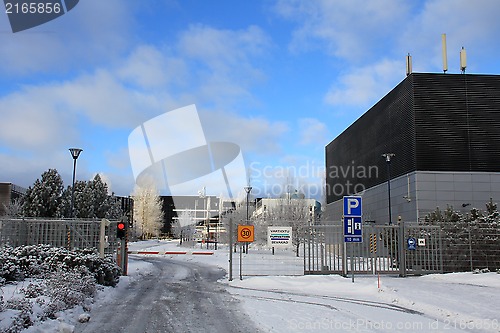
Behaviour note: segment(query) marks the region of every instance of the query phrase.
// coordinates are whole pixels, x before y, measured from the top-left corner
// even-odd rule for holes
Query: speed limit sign
[[[253,242],[254,240],[254,226],[248,225],[238,225],[238,242]]]

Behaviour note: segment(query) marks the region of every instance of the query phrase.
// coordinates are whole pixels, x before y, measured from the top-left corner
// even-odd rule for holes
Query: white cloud
[[[88,65],[93,65],[112,60],[120,55],[134,41],[130,33],[135,28],[134,13],[135,2],[115,0],[83,0],[72,10],[59,18],[29,30],[13,34],[7,33],[2,33],[2,47],[0,51],[1,72],[16,75],[32,75],[36,73],[59,73],[69,71],[73,68],[83,69]],[[7,20],[1,20],[0,25],[1,31],[9,31],[10,27]]]
[[[211,68],[220,70],[224,68],[229,68],[233,66],[248,66],[250,57],[264,54],[270,45],[270,41],[268,37],[259,27],[251,26],[244,30],[237,31],[216,29],[208,26],[194,25],[180,35],[179,48],[182,53],[191,58],[199,60],[211,67]]]
[[[300,145],[324,145],[324,143],[328,141],[329,137],[329,132],[325,123],[313,118],[302,118],[298,120],[299,125],[300,141]]]
[[[260,155],[276,154],[282,151],[282,143],[287,141],[286,136],[289,131],[289,127],[285,122],[279,121],[272,121],[262,117],[247,117],[228,112],[205,110],[199,107],[200,116],[205,133],[208,141],[224,141],[236,143],[240,146],[244,154],[249,153]]]
[[[189,70],[182,57],[177,57],[167,54],[168,50],[162,50],[152,45],[139,45],[124,62],[122,66],[117,71],[117,75],[126,82],[129,82],[140,89],[159,89],[164,88],[168,85],[183,85]]]
[[[0,123],[0,140],[3,144],[12,148],[28,148],[36,150],[44,150],[61,140],[62,136],[70,141],[76,137],[69,124],[75,123],[72,115],[58,112],[51,97],[36,89],[27,89],[26,91],[13,94],[4,98],[0,99],[0,108],[2,115],[2,120]]]
[[[373,54],[373,48],[385,44],[397,37],[401,28],[406,22],[409,16],[410,7],[408,3],[396,0],[367,1],[361,0],[342,0],[332,1],[328,0],[312,1],[288,0],[279,0],[275,8],[277,13],[287,19],[298,22],[298,27],[293,33],[291,48],[297,50],[325,47],[328,53],[347,60],[357,62],[366,58]]]
[[[236,103],[253,102],[249,87],[266,79],[264,73],[252,64],[253,59],[263,56],[271,46],[269,38],[259,27],[251,26],[246,29],[237,31],[216,29],[211,27],[200,25],[194,25],[180,34],[177,49],[178,54],[188,63],[190,70],[189,74],[191,86],[197,90],[188,92],[192,93],[196,92],[196,97],[199,102],[215,105],[219,108],[227,108],[232,106]]]
[[[358,106],[369,107],[382,97],[400,81],[404,79],[405,68],[404,57],[399,61],[383,60],[382,62],[354,70],[344,75],[340,76],[338,83],[333,84],[325,96],[325,103],[335,106]]]

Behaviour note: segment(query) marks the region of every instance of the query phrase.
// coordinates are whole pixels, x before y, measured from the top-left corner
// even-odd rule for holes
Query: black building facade
[[[386,162],[381,155],[385,153],[395,153],[391,163],[391,179],[406,176],[407,190],[405,196],[410,197],[412,190],[416,200],[417,174],[433,174],[446,173],[448,179],[455,174],[479,175],[486,182],[485,175],[495,175],[500,172],[500,91],[500,75],[442,74],[412,73],[334,140],[326,146],[326,184],[327,204],[335,203],[344,196],[364,192],[388,181],[388,170]],[[449,185],[443,186],[450,191],[454,191],[454,187]],[[439,198],[427,198],[439,204]],[[448,192],[445,197],[451,197]]]

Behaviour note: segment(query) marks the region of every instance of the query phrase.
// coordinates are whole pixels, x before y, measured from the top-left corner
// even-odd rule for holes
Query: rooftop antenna
[[[406,76],[410,75],[412,72],[412,58],[409,52],[406,57]]]
[[[460,52],[460,69],[463,75],[464,73],[465,75],[466,65],[466,51],[464,47],[463,46]]]
[[[446,75],[447,70],[448,72],[447,54],[446,38],[446,34],[444,32],[442,35],[442,55],[443,67],[443,71]]]

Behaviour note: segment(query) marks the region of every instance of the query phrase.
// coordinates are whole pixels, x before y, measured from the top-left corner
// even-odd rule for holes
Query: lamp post
[[[210,230],[208,214],[208,205],[206,201],[206,187],[203,187],[203,189],[199,191],[198,192],[199,198],[203,198],[204,199],[203,204],[203,211],[204,209],[203,218],[204,222],[206,225],[207,235],[206,239],[207,247],[208,250],[209,246],[209,240]],[[195,210],[196,212],[196,207]]]
[[[75,184],[76,166],[77,160],[80,154],[83,150],[79,148],[70,148],[69,150],[72,156],[74,161],[73,168],[72,188],[71,204],[71,208],[70,217],[73,218],[74,216],[74,198]]]
[[[249,215],[249,195],[252,189],[253,188],[249,185],[244,187],[245,190],[247,195],[246,196],[246,219],[248,225]]]
[[[248,224],[249,220],[249,195],[252,189],[253,188],[249,185],[248,185],[244,187],[245,190],[247,195],[246,196],[246,224]],[[246,252],[248,255],[248,243],[245,244]]]
[[[390,184],[391,178],[391,158],[395,156],[395,154],[393,153],[385,153],[381,155],[385,158],[387,166],[388,180],[387,182],[388,186],[388,205],[389,221],[389,225],[392,225],[392,219],[391,200],[391,188]]]

